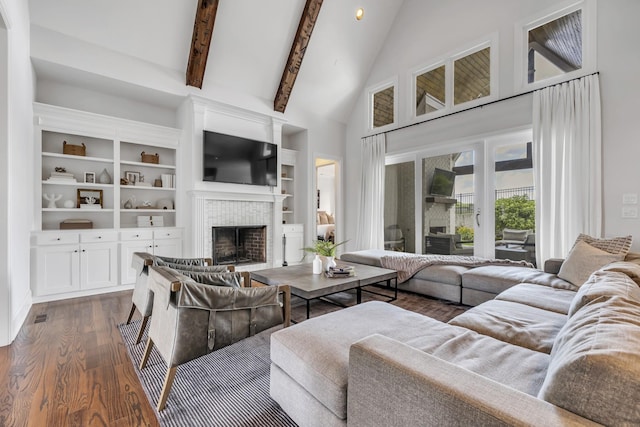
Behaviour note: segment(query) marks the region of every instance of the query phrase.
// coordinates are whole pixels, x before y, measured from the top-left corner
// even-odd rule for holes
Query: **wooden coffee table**
[[[281,285],[286,284],[290,286],[292,294],[306,301],[307,320],[309,318],[310,304],[311,300],[325,297],[337,293],[355,289],[357,304],[361,303],[362,287],[384,282],[389,288],[394,281],[394,296],[390,297],[389,301],[397,300],[397,271],[361,264],[350,263],[346,264],[338,261],[338,267],[349,265],[355,267],[355,276],[349,277],[332,278],[326,277],[324,273],[317,275],[312,274],[312,267],[311,263],[261,270],[251,272],[251,279],[266,285]],[[370,290],[364,290],[367,292],[387,296]]]

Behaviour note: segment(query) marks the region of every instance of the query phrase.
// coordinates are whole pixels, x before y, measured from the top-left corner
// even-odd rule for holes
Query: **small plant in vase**
[[[323,266],[325,271],[328,271],[330,267],[336,267],[335,259],[336,253],[336,248],[341,245],[345,244],[347,241],[339,242],[341,243],[333,243],[329,241],[320,240],[316,240],[312,242],[312,246],[303,248],[304,251],[318,255],[323,258]]]

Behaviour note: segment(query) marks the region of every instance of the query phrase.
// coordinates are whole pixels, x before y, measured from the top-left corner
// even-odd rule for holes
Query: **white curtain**
[[[362,170],[360,192],[360,200],[356,246],[357,250],[368,249],[384,249],[384,195],[385,173],[385,134],[371,136],[363,139],[361,160]]]
[[[536,206],[536,238],[537,262],[540,267],[546,259],[554,257],[565,257],[580,232],[600,238],[602,221],[601,146],[601,111],[598,75],[592,75],[533,92],[533,138],[535,187],[538,194]]]

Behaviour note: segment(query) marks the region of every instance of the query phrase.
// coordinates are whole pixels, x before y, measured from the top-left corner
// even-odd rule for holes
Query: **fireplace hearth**
[[[214,265],[235,265],[244,264],[265,263],[267,258],[266,253],[266,225],[259,226],[228,226],[212,227],[213,246],[212,255]]]

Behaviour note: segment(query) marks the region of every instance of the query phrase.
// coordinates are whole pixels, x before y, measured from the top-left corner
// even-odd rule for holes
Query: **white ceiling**
[[[322,7],[291,96],[287,109],[298,108],[343,122],[347,121],[355,100],[362,90],[370,69],[404,0],[324,0]],[[99,47],[148,62],[159,68],[173,71],[184,79],[189,53],[197,0],[55,0],[29,0],[31,23]],[[204,97],[208,88],[220,87],[273,102],[305,2],[300,0],[220,0],[202,91]],[[55,70],[68,64],[54,64],[34,58],[34,64],[38,78],[62,78],[63,73]],[[355,9],[365,7],[365,15],[362,21],[355,21]],[[102,89],[114,93],[111,82]],[[82,81],[82,76],[75,76],[75,81]]]

